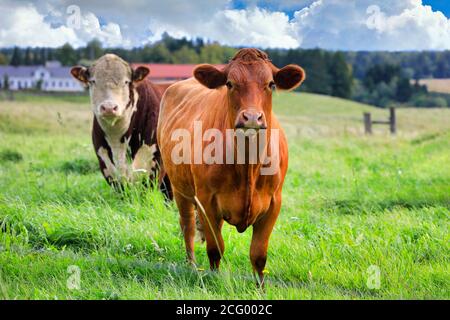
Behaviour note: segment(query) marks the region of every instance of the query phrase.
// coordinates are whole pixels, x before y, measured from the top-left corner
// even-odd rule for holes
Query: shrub
[[[61,171],[65,172],[66,173],[74,173],[78,174],[83,175],[89,174],[97,171],[98,169],[97,163],[89,160],[83,159],[76,159],[72,161],[67,161],[62,164],[61,167]]]
[[[23,160],[23,158],[22,154],[16,151],[7,149],[0,152],[0,161],[5,162],[19,162]]]
[[[439,97],[427,95],[416,95],[411,101],[412,105],[418,107],[429,107],[429,108],[433,107],[444,108],[448,107],[448,104],[446,99],[442,97]]]

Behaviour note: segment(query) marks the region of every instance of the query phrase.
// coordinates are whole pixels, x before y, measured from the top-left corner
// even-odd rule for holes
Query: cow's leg
[[[218,221],[214,219],[208,218],[212,222],[210,227],[207,221],[203,222],[205,236],[206,242],[206,247],[209,260],[210,264],[210,269],[215,270],[219,269],[221,259],[223,255],[225,247],[224,248],[224,243],[221,232],[223,221],[221,219]]]
[[[173,197],[173,193],[171,183],[169,177],[165,171],[164,168],[161,168],[159,174],[159,178],[158,184],[159,182],[159,187],[161,191],[164,195],[166,200],[172,200],[174,196]]]
[[[114,165],[109,157],[108,151],[103,147],[100,147],[97,151],[98,158],[101,160],[100,164],[103,169],[102,173],[108,180],[108,178],[115,179],[117,178],[117,171]]]
[[[179,211],[180,217],[180,224],[181,228],[184,238],[187,257],[189,262],[195,264],[195,260],[194,245],[196,225],[195,217],[194,204],[180,194],[174,191],[175,200]]]
[[[281,192],[275,196],[268,211],[253,225],[253,232],[250,250],[250,257],[253,269],[253,270],[258,276],[260,285],[264,287],[264,274],[263,272],[266,264],[269,239],[281,208]]]
[[[211,270],[215,270],[219,268],[221,259],[223,255],[225,249],[221,231],[223,224],[223,219],[216,217],[215,211],[211,205],[211,201],[202,201],[197,198],[197,209],[200,221],[203,226],[206,243],[207,254],[209,259],[210,265]]]

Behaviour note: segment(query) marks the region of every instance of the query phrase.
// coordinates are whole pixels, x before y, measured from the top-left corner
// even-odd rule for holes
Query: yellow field
[[[429,91],[432,92],[443,93],[450,94],[450,79],[422,79],[418,82],[422,85],[426,85],[427,86]]]

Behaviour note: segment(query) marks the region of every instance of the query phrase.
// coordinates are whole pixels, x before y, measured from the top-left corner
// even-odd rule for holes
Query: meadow
[[[446,94],[450,94],[450,79],[422,79],[418,82],[422,85],[426,85],[429,91],[432,92],[442,93]]]
[[[123,197],[112,190],[100,174],[90,138],[91,113],[87,98],[66,99],[62,97],[18,97],[16,101],[0,101],[0,299],[450,299],[450,251],[449,224],[450,200],[450,109],[399,109],[397,113],[399,127],[397,136],[390,136],[386,126],[376,126],[372,136],[363,135],[362,113],[369,110],[376,119],[388,118],[387,111],[339,99],[309,94],[279,93],[274,97],[274,108],[288,136],[290,157],[281,213],[270,241],[266,290],[257,289],[251,271],[249,252],[251,229],[241,235],[229,225],[224,225],[225,255],[219,272],[210,272],[204,244],[196,244],[198,269],[186,264],[184,248],[175,205],[166,204],[157,190],[129,190]]]

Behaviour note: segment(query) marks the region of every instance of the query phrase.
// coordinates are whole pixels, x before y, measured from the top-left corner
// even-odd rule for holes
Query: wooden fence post
[[[372,127],[371,114],[367,112],[365,113],[364,114],[364,118],[365,134],[372,134]]]
[[[394,107],[390,107],[390,130],[391,134],[395,135],[396,133],[396,118],[395,109]]]

